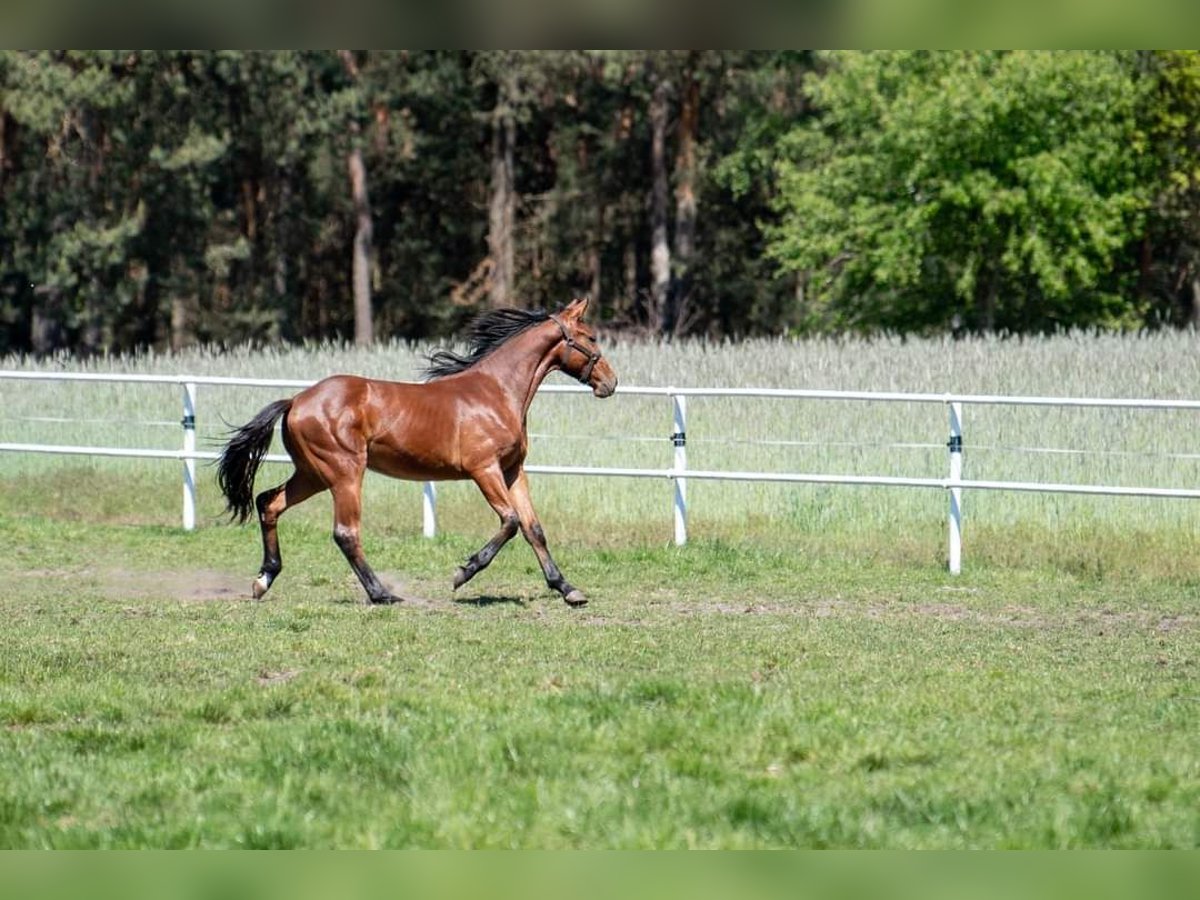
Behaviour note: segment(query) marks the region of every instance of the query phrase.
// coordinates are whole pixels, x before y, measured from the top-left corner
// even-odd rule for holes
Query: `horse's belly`
[[[369,448],[367,462],[368,469],[391,477],[408,480],[452,480],[466,477],[465,473],[443,461],[426,457],[401,448],[375,445]]]

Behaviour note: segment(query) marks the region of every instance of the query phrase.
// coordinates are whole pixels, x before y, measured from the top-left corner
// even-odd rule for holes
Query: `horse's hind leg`
[[[282,564],[277,531],[278,518],[285,510],[302,502],[323,489],[323,485],[311,475],[297,471],[286,483],[263,492],[257,496],[256,503],[262,535],[263,551],[262,567],[252,586],[253,598],[258,599],[264,596],[282,569]]]
[[[361,486],[362,476],[361,471],[356,479],[347,479],[332,486],[334,505],[334,541],[343,553],[368,595],[371,604],[386,604],[401,602],[403,598],[392,594],[380,581],[367,562],[362,550],[360,535],[361,513]]]

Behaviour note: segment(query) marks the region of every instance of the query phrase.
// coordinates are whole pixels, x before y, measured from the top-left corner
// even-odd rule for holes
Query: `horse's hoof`
[[[565,601],[570,607],[580,607],[586,605],[588,601],[585,595],[579,589],[573,589],[563,597]]]
[[[470,579],[470,575],[468,574],[466,569],[460,566],[456,568],[453,577],[452,590],[457,590]]]
[[[389,593],[375,597],[369,597],[369,603],[372,605],[388,605],[397,604],[403,602],[405,598]]]
[[[270,582],[265,575],[260,574],[255,580],[252,585],[252,593],[254,601],[260,600],[267,592],[270,586]]]

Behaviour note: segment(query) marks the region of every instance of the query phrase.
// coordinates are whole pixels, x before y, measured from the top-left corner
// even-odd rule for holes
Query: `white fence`
[[[940,489],[949,494],[948,547],[949,572],[961,572],[962,496],[963,489],[1200,499],[1200,490],[1167,488],[962,479],[964,406],[990,405],[1200,410],[1200,400],[1117,399],[788,389],[641,387],[621,387],[617,395],[663,396],[671,404],[673,465],[664,469],[530,465],[526,471],[540,474],[665,479],[673,482],[674,540],[679,546],[687,542],[687,481],[693,479],[821,484],[870,485]],[[819,400],[925,403],[942,404],[948,409],[947,477],[907,477],[688,469],[686,438],[688,397],[788,398],[798,400]],[[198,387],[206,385],[299,389],[309,386],[312,381],[180,375],[176,376],[46,372],[9,370],[0,372],[0,380],[95,382],[176,385],[181,393],[181,448],[177,450],[11,443],[0,442],[0,451],[178,460],[182,463],[182,521],[184,529],[194,529],[196,504],[195,461],[217,459],[217,452],[196,451],[195,432]],[[430,538],[436,534],[436,489],[431,482],[423,487],[423,533]],[[585,387],[546,385],[540,390],[551,393],[590,393]],[[287,462],[289,457],[269,454],[267,461]]]

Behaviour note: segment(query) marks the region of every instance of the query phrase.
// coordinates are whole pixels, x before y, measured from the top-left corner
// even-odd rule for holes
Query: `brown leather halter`
[[[587,363],[578,375],[574,376],[583,384],[588,384],[588,380],[595,366],[602,358],[602,354],[597,351],[590,351],[584,347],[570,335],[567,329],[560,319],[552,314],[549,318],[555,322],[561,331],[563,339],[568,348],[578,351],[587,358]]]

